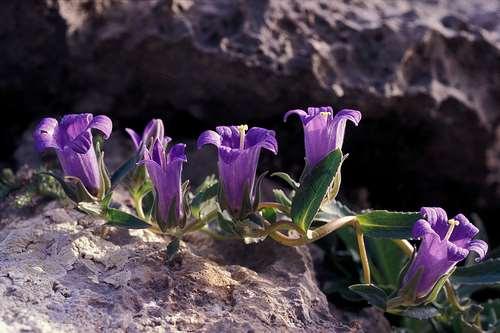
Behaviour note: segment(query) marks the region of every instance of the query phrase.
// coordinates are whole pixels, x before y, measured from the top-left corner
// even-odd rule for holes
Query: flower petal
[[[329,127],[331,127],[333,131],[330,136],[333,140],[332,145],[335,149],[342,148],[344,139],[345,133],[346,124],[348,120],[353,122],[357,126],[361,118],[361,114],[359,111],[344,109],[337,113],[334,117],[329,119]]]
[[[334,117],[334,119],[340,119],[347,120],[351,121],[357,126],[361,120],[362,116],[361,112],[360,112],[356,110],[347,109],[343,109],[337,113]]]
[[[58,158],[65,175],[79,178],[90,193],[95,195],[98,193],[100,186],[100,172],[97,157],[94,149],[89,149],[84,153],[76,153],[71,147],[67,146],[62,149],[57,151]]]
[[[33,137],[35,141],[36,149],[41,152],[49,148],[57,149],[61,149],[56,140],[55,134],[57,130],[58,125],[58,121],[53,118],[43,118],[37,126],[33,134]]]
[[[219,154],[219,159],[221,159],[224,163],[229,164],[236,160],[239,156],[245,152],[245,150],[235,149],[236,148],[231,148],[224,146],[220,146],[218,150]]]
[[[68,143],[67,146],[77,153],[82,154],[86,153],[92,146],[92,136],[89,130],[83,132],[79,135],[73,140]]]
[[[447,214],[445,210],[439,207],[421,207],[420,213],[424,219],[425,219],[430,223],[432,227],[441,238],[442,239],[444,238],[447,232],[449,227]]]
[[[304,111],[300,109],[294,109],[296,110],[291,110],[285,113],[283,120],[285,122],[286,122],[289,116],[293,114],[297,114],[303,122],[304,119],[308,114]]]
[[[167,157],[167,162],[170,163],[178,161],[183,162],[187,162],[187,158],[185,152],[186,145],[182,143],[179,143],[170,148],[170,150]]]
[[[93,117],[88,127],[90,129],[95,129],[99,131],[104,135],[105,139],[108,139],[111,134],[112,130],[112,122],[110,118],[104,115],[100,115]]]
[[[266,129],[257,127],[252,127],[248,132],[245,137],[245,148],[249,148],[254,146],[258,146],[265,149],[269,150],[275,154],[277,154],[278,149],[278,145],[275,136],[275,132],[271,130]]]
[[[220,135],[221,139],[221,145],[226,146],[232,148],[239,148],[240,144],[240,133],[237,126],[220,126],[216,127],[216,132]]]
[[[415,238],[420,238],[428,234],[436,234],[429,223],[429,222],[423,219],[418,219],[415,223],[412,229],[412,237]]]
[[[216,132],[211,130],[207,130],[200,135],[197,141],[197,148],[199,149],[203,146],[208,144],[212,144],[218,147],[222,144],[222,139],[220,135]]]
[[[166,162],[165,149],[159,139],[156,139],[153,146],[151,154],[152,160],[153,160],[157,163],[163,168],[165,168],[167,163]]]
[[[447,241],[447,248],[448,252],[447,253],[448,259],[449,261],[458,262],[463,260],[468,256],[469,252],[469,250],[465,248],[463,248],[449,241]]]
[[[164,125],[162,120],[160,119],[152,119],[147,125],[143,133],[143,140],[151,138],[163,138],[164,136]]]
[[[488,249],[488,245],[485,241],[481,240],[473,240],[469,243],[468,247],[469,251],[472,251],[478,254],[478,258],[475,259],[476,263],[482,260],[486,256]]]
[[[61,120],[59,128],[60,128],[59,134],[61,135],[59,145],[65,145],[74,139],[83,132],[86,131],[93,118],[92,114],[88,113],[84,113],[82,114],[69,114],[64,116]]]
[[[472,238],[479,233],[479,229],[475,226],[462,214],[458,214],[453,218],[459,222],[459,225],[454,228],[453,232],[450,237],[450,241],[461,247],[466,247],[469,243]]]
[[[125,130],[129,135],[131,138],[135,148],[137,150],[139,149],[141,142],[141,138],[138,133],[133,130],[134,129],[126,128]]]
[[[403,279],[403,286],[405,286],[415,275],[419,270],[422,270],[422,276],[416,287],[417,297],[425,296],[432,288],[442,275],[446,273],[455,263],[448,261],[448,255],[447,242],[441,240],[439,236],[434,232],[433,232],[423,234],[422,240],[410,266]]]

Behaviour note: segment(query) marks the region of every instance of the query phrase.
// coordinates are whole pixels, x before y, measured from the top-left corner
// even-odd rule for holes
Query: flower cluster
[[[210,176],[193,192],[188,181],[182,182],[183,167],[188,161],[183,143],[172,144],[172,139],[165,135],[165,127],[161,119],[152,119],[141,134],[127,128],[135,154],[110,176],[105,165],[103,155],[103,141],[111,136],[112,122],[106,115],[72,114],[64,116],[59,122],[53,118],[43,118],[34,131],[35,147],[41,152],[52,149],[56,154],[64,176],[49,174],[59,181],[69,198],[76,202],[79,210],[105,218],[109,225],[127,228],[147,228],[153,231],[172,236],[174,240],[167,248],[168,254],[178,247],[178,241],[186,233],[199,230],[220,238],[239,238],[246,242],[257,242],[269,237],[282,244],[292,246],[308,244],[346,226],[354,228],[365,285],[351,285],[353,291],[387,311],[398,314],[408,313],[407,309],[433,303],[442,286],[446,285],[446,294],[457,310],[463,311],[449,279],[459,262],[464,261],[472,251],[477,254],[476,262],[483,260],[488,250],[487,242],[473,238],[480,232],[464,215],[459,214],[450,219],[442,208],[421,208],[420,212],[364,211],[356,214],[335,199],[340,183],[340,169],[345,157],[341,151],[348,120],[357,126],[361,120],[361,112],[345,109],[335,113],[331,107],[310,107],[306,110],[290,110],[284,116],[284,122],[291,115],[298,115],[303,124],[305,152],[305,167],[299,182],[284,172],[272,174],[287,182],[293,188],[288,192],[278,189],[273,190],[275,201],[260,201],[260,184],[265,174],[257,178],[258,163],[262,149],[278,155],[278,143],[274,131],[260,127],[236,126],[221,126],[202,132],[197,141],[197,149],[213,144],[217,150],[218,180]],[[371,243],[371,247],[382,247],[396,244],[411,258],[400,274],[400,283],[394,289],[391,297],[371,283],[370,261],[366,252],[365,237],[376,239],[392,238],[395,243]],[[111,205],[113,189],[123,180],[132,197],[136,215],[115,208]],[[419,247],[413,248],[406,239],[419,240]],[[378,267],[379,273],[390,266]]]

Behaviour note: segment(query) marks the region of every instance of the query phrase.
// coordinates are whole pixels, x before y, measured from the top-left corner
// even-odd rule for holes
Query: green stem
[[[327,235],[332,232],[337,230],[346,225],[353,225],[356,221],[356,217],[354,216],[347,216],[327,223],[311,231],[311,239],[313,239],[313,241],[317,240]]]
[[[391,312],[392,309],[395,309],[399,307],[400,306],[404,305],[405,301],[405,299],[404,298],[400,296],[397,296],[392,298],[387,301],[386,305],[388,312],[395,313],[397,313],[397,311],[395,312]]]
[[[447,299],[458,311],[462,312],[466,310],[460,303],[460,301],[458,297],[455,292],[454,288],[449,280],[447,280],[444,285]]]
[[[265,230],[269,230],[269,236],[278,242],[284,245],[289,246],[299,246],[311,243],[343,227],[347,225],[352,225],[356,221],[354,216],[348,216],[335,220],[331,221],[311,231],[306,235],[304,233],[299,227],[292,223],[287,221],[281,225],[277,225],[280,221],[270,227],[270,228]],[[276,230],[285,227],[283,226],[288,226],[288,230],[293,229],[297,231],[302,235],[298,238],[292,238],[283,234]],[[273,228],[276,224],[277,226]]]
[[[274,208],[279,210],[285,213],[289,214],[290,212],[290,208],[286,206],[279,203],[273,202],[260,202],[258,206],[257,210],[261,210],[265,208]]]
[[[406,240],[402,239],[393,239],[393,240],[398,247],[404,252],[404,254],[410,257],[412,256],[414,249],[412,245]]]
[[[182,229],[182,234],[187,234],[185,233],[193,232],[199,230],[216,217],[217,217],[217,210],[214,210],[207,214],[203,217],[190,225],[188,225],[183,231]]]
[[[359,252],[361,262],[363,271],[363,278],[365,283],[367,284],[371,284],[371,279],[370,268],[364,241],[364,237],[360,225],[356,222],[354,225]]]
[[[138,193],[133,193],[132,197],[133,197],[134,204],[136,212],[139,218],[143,219],[143,220],[145,219],[145,215],[143,210],[142,203],[143,198],[142,196],[137,194]]]

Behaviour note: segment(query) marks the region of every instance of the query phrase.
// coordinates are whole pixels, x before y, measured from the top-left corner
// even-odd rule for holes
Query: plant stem
[[[412,256],[414,249],[412,245],[406,240],[402,239],[393,239],[393,240],[398,247],[404,252],[404,254],[410,257]]]
[[[299,246],[311,243],[347,225],[352,225],[355,221],[355,216],[347,216],[345,217],[331,221],[311,231],[306,235],[299,227],[292,223],[287,221],[279,221],[268,229],[267,229],[269,236],[280,243],[284,245],[291,246]],[[276,230],[285,227],[283,226],[287,226],[289,230],[293,229],[297,231],[302,235],[298,238],[292,238],[285,235]],[[284,222],[280,225],[277,225],[281,222]]]
[[[144,221],[145,217],[145,216],[142,205],[142,199],[144,198],[136,193],[135,193],[132,195],[136,212],[139,218],[143,219]]]
[[[399,295],[388,300],[386,304],[387,309],[389,310],[397,308],[405,303],[405,299]]]
[[[347,216],[331,221],[311,231],[311,237],[312,241],[315,241],[327,235],[332,232],[337,230],[347,225],[352,225],[356,223],[356,217],[354,216]]]
[[[455,292],[454,288],[449,280],[447,280],[444,285],[447,299],[458,311],[462,312],[466,310],[460,303],[460,301],[458,297]]]
[[[280,203],[274,202],[260,202],[258,206],[257,210],[260,210],[266,208],[274,208],[279,210],[283,212],[284,213],[290,213],[290,208]]]
[[[354,225],[359,252],[361,262],[363,271],[363,278],[365,283],[367,284],[371,284],[371,279],[369,263],[367,255],[366,250],[363,233],[359,225],[360,224],[356,222]]]
[[[204,227],[207,223],[214,219],[217,215],[217,210],[214,210],[207,214],[203,217],[185,228],[182,232],[182,234],[187,234],[185,233],[193,232],[199,230]]]

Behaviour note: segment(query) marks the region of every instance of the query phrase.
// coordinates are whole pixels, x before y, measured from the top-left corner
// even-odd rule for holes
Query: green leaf
[[[495,285],[500,284],[500,258],[487,260],[481,263],[470,266],[457,268],[455,272],[451,277],[453,283],[457,284],[470,285]]]
[[[199,218],[203,209],[204,205],[206,205],[208,201],[214,199],[218,195],[219,191],[219,186],[218,182],[211,177],[207,177],[200,187],[198,187],[196,191],[193,199],[190,204],[192,215]]]
[[[291,215],[293,222],[299,226],[303,231],[307,231],[320,207],[322,202],[330,187],[338,169],[342,161],[342,152],[338,149],[328,155],[309,173],[305,177],[292,202]]]
[[[486,320],[492,327],[498,326],[500,329],[500,299],[496,299],[492,300],[488,300],[488,302],[482,304],[483,308],[483,312]]]
[[[273,208],[265,208],[261,210],[262,217],[266,220],[271,223],[275,223],[277,218],[277,214],[275,209]]]
[[[323,222],[327,222],[347,216],[353,216],[357,214],[348,207],[339,201],[333,200],[323,204],[320,209],[314,220]]]
[[[167,245],[166,252],[166,257],[167,261],[171,260],[177,253],[180,247],[180,240],[179,238],[175,238]]]
[[[357,215],[357,219],[365,235],[369,237],[378,238],[395,238],[400,239],[411,238],[411,233],[414,223],[420,218],[420,214],[415,212],[392,212],[384,210],[374,210],[376,211],[371,211]]]
[[[283,180],[288,184],[295,190],[298,190],[300,186],[300,184],[293,179],[290,175],[284,172],[278,172],[271,174],[271,177],[277,177],[282,179]]]
[[[50,172],[40,172],[39,175],[47,175],[52,177],[59,182],[63,190],[70,200],[77,202],[79,201],[77,195],[76,190],[65,181],[64,178]]]
[[[381,289],[372,284],[358,284],[349,286],[349,289],[359,295],[369,303],[374,306],[381,308],[381,309],[385,311],[387,299],[388,297],[384,290]]]
[[[448,279],[450,275],[452,275],[455,269],[455,268],[451,270],[446,274],[439,279],[433,287],[429,294],[425,296],[424,300],[421,303],[428,304],[435,301],[436,300],[439,293],[444,285]]]
[[[181,225],[179,224],[183,222],[177,220],[176,211],[176,201],[177,200],[173,199],[170,204],[169,208],[169,212],[166,223],[166,227],[165,231],[164,229],[161,230],[165,233],[166,229],[173,228],[174,228]]]
[[[224,212],[217,212],[217,218],[218,224],[221,230],[226,233],[232,235],[236,235],[238,234],[236,228],[235,222],[232,219],[230,215],[227,211],[222,211]]]
[[[417,288],[422,278],[423,272],[424,272],[424,268],[420,266],[412,277],[398,292],[398,296],[404,299],[404,303],[409,304],[417,304],[416,299]]]
[[[5,198],[8,194],[19,186],[17,183],[16,177],[11,169],[5,168],[0,175],[0,199],[1,199]]]
[[[155,192],[153,191],[149,191],[143,196],[142,203],[143,210],[145,214],[145,216],[149,219],[153,216],[155,207]]]
[[[82,211],[88,214],[99,216],[102,216],[106,208],[102,205],[98,203],[88,202],[81,202],[77,204],[77,208]]]
[[[397,313],[400,315],[416,319],[421,320],[429,319],[439,315],[439,311],[435,308],[431,306],[422,306],[418,307],[411,307]]]
[[[111,188],[111,182],[107,168],[104,161],[104,153],[102,150],[98,155],[99,162],[100,178],[100,187],[99,192],[97,195],[98,198],[101,199],[106,195]]]
[[[130,158],[126,161],[112,174],[111,179],[111,189],[113,189],[132,171],[137,167],[137,162],[138,162],[140,158],[139,154],[136,154]]]
[[[375,282],[380,285],[389,286],[395,289],[398,287],[400,272],[403,266],[406,261],[406,257],[400,248],[392,241],[385,239],[367,238],[365,241],[370,261],[377,269],[380,275],[374,278]]]
[[[188,180],[184,181],[181,185],[181,192],[183,193],[187,193],[190,189],[190,180]]]
[[[64,179],[66,183],[71,183],[75,186],[75,190],[77,201],[75,202],[83,202],[81,201],[89,202],[93,202],[98,201],[98,198],[97,198],[89,192],[85,186],[82,182],[80,178],[72,176],[65,176]]]
[[[109,208],[104,212],[104,216],[107,221],[107,225],[129,229],[146,229],[152,226],[147,222],[135,216],[119,210],[113,208]]]
[[[292,203],[290,199],[285,193],[283,190],[279,189],[273,189],[273,193],[276,200],[278,202],[283,205],[287,207],[291,207]]]
[[[261,189],[262,183],[264,179],[268,172],[269,171],[266,171],[262,173],[257,179],[254,186],[254,191],[255,195],[254,200],[252,207],[252,211],[256,211],[260,202],[261,195]]]

